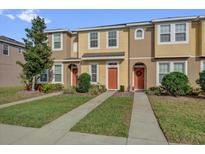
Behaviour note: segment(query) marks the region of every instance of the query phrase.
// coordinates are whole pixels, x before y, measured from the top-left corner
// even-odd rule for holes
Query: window
[[[108,34],[108,40],[107,44],[108,42],[108,47],[110,48],[114,48],[118,46],[118,32],[116,31],[109,31]]]
[[[135,39],[137,40],[144,39],[144,30],[142,29],[136,29],[135,32]]]
[[[186,74],[187,74],[187,63],[184,61],[177,61],[173,62],[171,61],[169,62],[159,62],[158,65],[158,84],[162,82],[163,77],[167,74],[171,72],[180,72]]]
[[[161,25],[160,28],[160,42],[170,42],[171,40],[171,29],[170,25]]]
[[[175,27],[175,41],[186,41],[186,24],[184,23],[182,24],[176,24]]]
[[[98,48],[98,43],[99,45],[98,38],[99,37],[98,34],[99,36],[98,32],[90,32],[89,35],[89,48]]]
[[[62,65],[60,64],[55,64],[54,67],[54,82],[57,83],[61,83],[62,81]]]
[[[174,65],[174,71],[177,72],[185,73],[185,63],[183,62],[175,62]]]
[[[159,25],[159,43],[163,44],[170,43],[170,44],[173,43],[187,43],[188,41],[188,34],[189,30],[188,32],[189,25],[186,23],[172,23],[170,24],[165,24]]]
[[[201,62],[201,71],[204,71],[205,69],[205,61],[203,59]]]
[[[3,55],[5,55],[9,56],[9,46],[7,44],[3,44]]]
[[[159,83],[161,83],[164,76],[170,72],[170,64],[168,63],[160,63],[159,66]]]
[[[77,52],[77,42],[73,42],[73,52]]]
[[[57,33],[53,34],[53,50],[62,50],[62,34],[60,33]]]
[[[48,70],[45,70],[44,72],[40,74],[40,82],[48,82]]]
[[[90,67],[90,73],[91,79],[91,83],[96,84],[98,81],[98,75],[97,77],[98,73],[96,72],[98,72],[97,68],[98,70],[97,64],[91,64]]]
[[[24,50],[21,48],[18,49],[19,54],[22,54]]]

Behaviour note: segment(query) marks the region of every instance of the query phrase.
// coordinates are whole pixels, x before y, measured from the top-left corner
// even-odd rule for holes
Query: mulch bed
[[[126,97],[133,96],[133,92],[117,92],[112,96],[119,97]]]

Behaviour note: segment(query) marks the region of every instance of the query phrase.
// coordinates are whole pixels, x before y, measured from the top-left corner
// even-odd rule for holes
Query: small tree
[[[32,25],[31,29],[26,28],[25,30],[26,34],[26,38],[23,38],[23,40],[25,44],[25,52],[22,54],[24,54],[25,64],[22,63],[18,61],[17,63],[21,66],[22,66],[24,75],[25,75],[28,82],[30,85],[32,82],[32,90],[34,90],[35,85],[39,75],[40,74],[45,70],[51,68],[53,64],[53,60],[51,59],[51,55],[52,53],[50,48],[48,47],[47,42],[47,34],[43,32],[46,28],[46,25],[44,19],[38,16],[32,20]]]
[[[89,91],[90,86],[90,82],[91,78],[89,74],[87,73],[83,73],[79,76],[78,80],[77,91],[83,93],[85,93]]]
[[[205,70],[199,73],[199,79],[197,79],[196,83],[199,84],[202,90],[205,91]]]
[[[172,72],[172,73],[165,75],[162,81],[162,85],[169,94],[176,96],[181,96],[189,94],[191,92],[192,88],[190,87],[188,78],[185,74],[178,72]]]

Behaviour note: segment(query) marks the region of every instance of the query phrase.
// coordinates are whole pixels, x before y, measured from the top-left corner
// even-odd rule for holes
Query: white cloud
[[[11,14],[6,14],[8,15],[4,15],[13,20],[16,18],[15,16]]]
[[[39,15],[36,13],[40,12],[38,10],[28,9],[30,10],[25,10],[21,12],[21,13],[17,15],[18,18],[22,20],[28,22],[32,22],[30,21]],[[52,21],[46,18],[43,19],[45,19],[45,23],[49,23]]]

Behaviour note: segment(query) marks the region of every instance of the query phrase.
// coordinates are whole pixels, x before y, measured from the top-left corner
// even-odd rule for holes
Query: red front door
[[[72,71],[72,86],[76,86],[77,85],[77,81],[78,75],[77,76],[78,70],[77,68],[73,68]]]
[[[144,68],[134,68],[134,88],[138,90],[140,90],[144,89]]]
[[[117,85],[118,81],[118,77],[117,73],[118,75],[117,68],[108,68],[108,89],[113,89],[113,90],[118,88]]]

